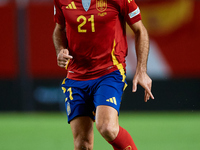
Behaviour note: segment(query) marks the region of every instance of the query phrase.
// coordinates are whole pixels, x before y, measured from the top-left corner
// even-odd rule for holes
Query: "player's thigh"
[[[97,107],[96,112],[96,126],[101,135],[108,141],[111,141],[115,139],[116,138],[119,131],[118,115],[118,111],[114,108],[109,106],[101,105]]]
[[[86,116],[79,116],[81,117],[77,117],[73,119],[70,123],[70,124],[72,131],[74,139],[74,140],[79,142],[82,141],[88,141],[89,143],[93,143],[93,121],[90,117]]]
[[[114,127],[118,126],[118,113],[116,109],[112,107],[103,105],[101,105],[97,107],[96,110],[96,124],[103,125],[107,124],[112,126]]]

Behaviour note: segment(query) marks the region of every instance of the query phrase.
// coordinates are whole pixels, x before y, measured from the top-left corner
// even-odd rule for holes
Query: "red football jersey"
[[[122,71],[125,70],[126,65],[125,62],[125,58],[127,54],[126,28],[126,22],[129,24],[133,24],[141,19],[140,11],[134,0],[54,0],[54,19],[56,23],[66,25],[66,36],[68,41],[68,45],[69,53],[74,57],[69,62],[66,68],[67,70],[67,77],[70,79],[80,80],[84,80],[95,79],[118,69]]]

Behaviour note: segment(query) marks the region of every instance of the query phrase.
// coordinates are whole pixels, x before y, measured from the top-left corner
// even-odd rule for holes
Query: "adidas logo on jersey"
[[[67,9],[77,9],[75,4],[73,0],[71,3],[66,6]]]

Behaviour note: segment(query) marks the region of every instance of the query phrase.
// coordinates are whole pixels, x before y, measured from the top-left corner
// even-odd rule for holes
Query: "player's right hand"
[[[67,49],[64,49],[60,50],[60,51],[57,56],[57,63],[59,67],[66,68],[66,67],[69,62],[69,60],[73,58],[70,54],[69,56],[69,50]]]

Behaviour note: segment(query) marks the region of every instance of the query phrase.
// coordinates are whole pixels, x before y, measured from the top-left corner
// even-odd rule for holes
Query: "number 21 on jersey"
[[[78,32],[85,33],[88,31],[85,29],[84,30],[84,26],[86,23],[90,23],[91,25],[91,31],[94,32],[95,32],[94,17],[94,15],[91,15],[91,17],[87,19],[85,16],[81,15],[77,18],[77,22],[81,22],[80,23],[78,26]]]

